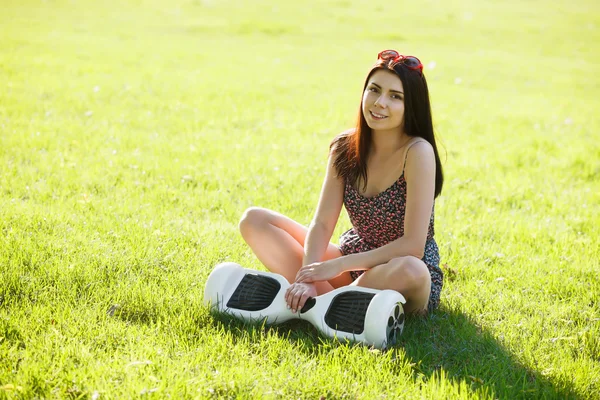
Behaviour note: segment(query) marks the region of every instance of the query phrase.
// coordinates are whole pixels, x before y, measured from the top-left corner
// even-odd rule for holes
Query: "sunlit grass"
[[[0,16],[0,398],[238,397],[243,398],[594,398],[600,391],[600,272],[600,122],[600,7],[593,1],[547,2],[435,1],[375,4],[367,1],[303,2],[194,0],[178,2],[7,1]],[[436,203],[436,233],[446,277],[440,310],[426,319],[409,318],[400,345],[386,353],[330,342],[305,323],[291,323],[275,328],[247,325],[209,313],[201,302],[205,280],[214,265],[227,259],[251,268],[262,268],[237,233],[237,222],[245,207],[257,205],[276,209],[305,224],[310,221],[317,200],[331,137],[354,123],[364,76],[379,50],[391,47],[420,57],[425,63],[446,173],[445,190]],[[333,240],[350,224],[344,215]]]

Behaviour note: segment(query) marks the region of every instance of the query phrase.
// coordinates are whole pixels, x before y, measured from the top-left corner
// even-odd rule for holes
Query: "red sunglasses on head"
[[[389,68],[394,68],[397,64],[401,64],[412,70],[418,70],[422,73],[423,69],[423,65],[417,57],[413,56],[405,56],[400,54],[394,50],[384,50],[378,54],[378,59],[384,61],[393,61],[389,64]]]

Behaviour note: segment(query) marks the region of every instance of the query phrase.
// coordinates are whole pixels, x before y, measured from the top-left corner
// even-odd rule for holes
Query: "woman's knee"
[[[400,279],[410,286],[417,287],[430,284],[431,277],[428,268],[422,260],[412,256],[406,256],[400,257],[391,260],[386,264],[381,267],[387,267],[394,276],[390,276],[390,279],[396,278]]]
[[[427,308],[428,300],[430,295],[431,277],[428,269],[424,262],[416,257],[408,256],[390,260],[389,262],[376,267],[364,274],[365,275],[377,269],[378,275],[371,277],[377,279],[377,289],[390,289],[395,290],[403,294],[407,301],[405,307],[406,313],[422,312]]]
[[[240,220],[238,224],[238,228],[243,235],[254,229],[258,228],[262,225],[268,222],[268,216],[269,218],[268,210],[258,207],[250,207],[244,211]]]
[[[427,267],[422,261],[415,257],[408,256],[391,259],[389,262],[374,267],[367,271],[357,280],[357,285],[371,287],[378,289],[392,289],[403,293],[412,292],[416,289],[430,285],[430,276]]]

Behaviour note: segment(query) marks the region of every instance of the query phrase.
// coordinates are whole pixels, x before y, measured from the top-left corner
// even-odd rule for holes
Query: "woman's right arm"
[[[344,183],[343,179],[339,177],[334,166],[335,154],[335,145],[331,147],[325,176],[315,214],[308,228],[308,232],[305,240],[302,266],[316,262],[323,261],[326,251],[339,217],[343,203]]]
[[[304,244],[304,253],[302,262],[302,266],[308,265],[317,262],[322,261],[325,256],[328,245],[338,220],[343,202],[343,195],[344,185],[341,178],[338,178],[334,165],[335,156],[334,153],[334,144],[330,153],[327,168],[316,211],[308,229]],[[287,289],[285,297],[288,306],[293,312],[302,309],[307,299],[318,294],[317,287],[318,282],[312,283],[301,283],[295,282]]]

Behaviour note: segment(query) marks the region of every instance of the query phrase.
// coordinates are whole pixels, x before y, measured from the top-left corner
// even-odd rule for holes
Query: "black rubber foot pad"
[[[361,334],[364,330],[364,323],[367,309],[371,301],[375,294],[356,291],[349,291],[336,296],[333,300],[324,318],[326,324],[333,329],[354,334]]]
[[[248,311],[257,311],[262,310],[270,306],[275,298],[281,287],[280,283],[276,279],[262,275],[246,274],[241,281],[227,304],[227,308],[233,308]]]
[[[316,303],[316,299],[311,297],[309,297],[306,301],[303,307],[300,311],[300,313],[304,313],[313,308]]]

